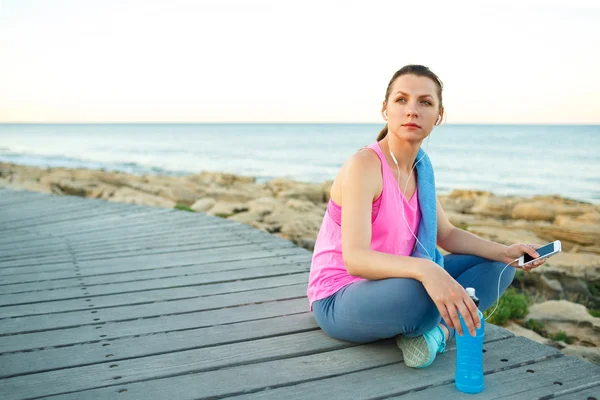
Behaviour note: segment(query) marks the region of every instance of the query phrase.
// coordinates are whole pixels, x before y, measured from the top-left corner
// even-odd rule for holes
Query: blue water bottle
[[[481,323],[481,327],[476,330],[476,335],[472,337],[460,313],[459,316],[463,332],[462,336],[456,335],[457,356],[456,359],[455,384],[456,388],[462,392],[469,393],[478,393],[482,391],[484,387],[483,362],[484,321],[482,312],[478,309],[478,313]],[[479,305],[479,300],[475,295],[475,288],[466,288],[467,293],[478,307]]]

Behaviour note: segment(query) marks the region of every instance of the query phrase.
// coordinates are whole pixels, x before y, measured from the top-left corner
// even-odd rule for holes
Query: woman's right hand
[[[430,297],[436,305],[442,317],[449,327],[454,327],[457,331],[459,335],[463,335],[462,326],[460,323],[458,311],[462,316],[472,336],[475,336],[475,327],[479,328],[481,323],[478,314],[478,309],[474,302],[468,295],[463,287],[442,268],[431,261],[431,268],[428,268],[421,281]]]

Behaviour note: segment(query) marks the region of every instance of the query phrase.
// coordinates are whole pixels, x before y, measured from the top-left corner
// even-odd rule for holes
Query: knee
[[[407,280],[399,277],[398,288],[391,304],[397,312],[402,315],[403,326],[402,331],[410,336],[417,336],[426,332],[432,329],[438,324],[441,319],[439,312],[435,304],[428,294],[421,282],[411,279]]]

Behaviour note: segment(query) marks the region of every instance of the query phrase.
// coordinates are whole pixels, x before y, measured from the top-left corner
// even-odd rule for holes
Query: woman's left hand
[[[543,246],[542,245],[534,244],[514,244],[507,247],[506,251],[506,255],[509,260],[508,262],[512,261],[520,257],[526,253],[535,258],[539,257],[539,254],[535,250]],[[528,271],[543,265],[546,259],[542,259],[533,262],[522,267],[523,270]],[[510,265],[519,268],[516,262]]]

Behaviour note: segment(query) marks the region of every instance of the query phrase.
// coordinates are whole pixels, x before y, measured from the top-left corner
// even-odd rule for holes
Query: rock
[[[102,172],[97,175],[97,179],[102,182],[115,187],[119,188],[123,187],[127,187],[140,178],[130,175],[117,172]]]
[[[600,318],[592,317],[586,308],[582,305],[563,300],[551,300],[545,302],[532,305],[529,309],[529,313],[525,318],[526,320],[531,319],[537,320],[543,323],[546,330],[549,334],[555,334],[562,330],[568,336],[575,338],[579,343],[594,346],[600,345]]]
[[[114,193],[117,189],[116,187],[103,183],[99,183],[98,186],[97,186],[93,188],[88,192],[86,197],[91,198],[110,198]]]
[[[175,207],[175,202],[161,197],[137,191],[131,188],[125,187],[119,187],[108,197],[101,197],[113,202],[129,203],[156,207],[171,208]]]
[[[273,196],[277,196],[280,192],[294,188],[297,184],[297,182],[289,179],[283,178],[276,178],[266,183],[267,188],[271,191]]]
[[[534,232],[537,236],[543,238],[547,241],[562,240],[579,244],[586,246],[589,245],[597,245],[600,241],[600,226],[588,224],[584,224],[569,226],[541,225],[535,224],[530,227],[530,230]]]
[[[452,198],[447,196],[437,196],[443,209],[446,213],[451,212],[458,214],[464,214],[469,212],[475,203],[475,199]]]
[[[516,201],[515,199],[503,198],[492,196],[484,196],[476,199],[474,204],[470,211],[473,214],[477,214],[492,217],[503,219],[507,219],[512,217],[512,209]]]
[[[531,221],[547,221],[552,222],[556,216],[556,212],[554,208],[550,205],[545,203],[539,202],[526,202],[517,204],[513,207],[511,217],[514,219],[523,219]]]
[[[158,194],[162,197],[175,201],[177,203],[188,205],[188,206],[194,204],[202,195],[194,190],[183,186],[174,186],[172,187],[167,187],[160,190]]]
[[[600,255],[581,253],[568,253],[562,252],[547,259],[546,263],[542,267],[531,270],[532,273],[541,273],[554,276],[559,280],[561,275],[579,279],[586,281],[593,281],[600,280]]]
[[[323,217],[322,213],[306,213],[298,212],[286,207],[280,210],[275,211],[264,217],[263,223],[268,226],[270,232],[277,232],[279,236],[289,240],[299,245],[306,242],[307,238],[316,239]]]
[[[569,251],[569,252],[574,253],[590,253],[600,255],[600,245],[596,246],[591,246],[573,245]],[[564,242],[563,245],[564,247]]]
[[[583,253],[567,253],[563,252],[547,259],[546,263],[541,267],[534,269],[530,272],[524,275],[526,286],[535,286],[541,296],[550,299],[557,299],[567,295],[588,302],[599,302],[600,298],[594,297],[597,296],[590,291],[590,285],[594,282],[600,282],[600,256],[595,254]]]
[[[231,186],[236,183],[243,183],[247,184],[251,183],[255,183],[256,178],[232,174],[229,173],[213,172],[206,171],[199,174],[191,175],[188,176],[187,179],[192,182],[203,185]]]
[[[474,200],[481,197],[494,196],[491,192],[485,191],[474,190],[470,190],[454,189],[446,196],[453,199],[459,199],[457,198],[466,199],[470,199]]]
[[[262,230],[269,232],[268,225],[262,223],[263,215],[258,212],[245,211],[247,212],[241,212],[228,217],[227,219],[249,225]]]
[[[216,204],[216,200],[212,198],[203,198],[196,201],[196,202],[192,204],[191,209],[196,212],[205,212],[209,210],[215,206]]]
[[[66,180],[64,181],[72,180],[72,175],[69,171],[64,171],[58,170],[60,171],[52,171],[45,175],[41,176],[39,182],[50,190],[51,190],[52,186],[56,186],[58,188],[56,184],[60,181]]]
[[[257,185],[246,185],[248,186],[222,187],[212,186],[203,189],[203,197],[210,197],[220,202],[220,201],[234,203],[245,203],[258,198],[263,197],[270,196],[270,192]]]
[[[563,349],[561,350],[565,355],[578,357],[579,358],[593,363],[600,364],[600,348],[596,347],[591,347],[576,345],[568,345]]]
[[[315,244],[316,242],[316,238],[310,237],[300,237],[295,240],[295,242],[297,245],[310,251],[314,251]]]
[[[464,190],[454,190],[447,195],[438,197],[442,206],[445,211],[453,211],[459,213],[469,213],[474,205],[477,199],[481,197],[494,197],[492,193],[484,191]]]
[[[325,202],[329,202],[331,195],[330,196],[332,186],[334,181],[332,180],[326,180],[323,184],[322,186],[323,190],[323,198]]]
[[[279,192],[277,195],[277,199],[285,200],[292,199],[309,201],[315,204],[321,203],[325,201],[325,196],[322,189],[321,185],[311,184],[307,184],[303,185],[299,185],[294,188]]]
[[[98,186],[98,182],[90,181],[73,181],[65,179],[61,179],[52,184],[59,188],[61,192],[67,195],[70,195],[83,197],[87,197],[88,193],[94,188]]]
[[[164,191],[165,187],[165,185],[161,185],[151,184],[143,182],[132,182],[126,185],[126,186],[142,192],[143,192],[159,196],[160,194],[161,196],[161,191]]]
[[[303,200],[310,201],[316,204],[328,201],[328,183],[324,184],[317,184],[298,182],[283,178],[278,178],[267,182],[266,187],[271,190],[275,198],[285,201],[291,199]]]
[[[295,211],[301,212],[303,213],[310,212],[314,213],[320,211],[315,205],[315,204],[309,201],[293,199],[289,199],[285,204],[285,206]]]
[[[541,293],[550,293],[550,298],[557,299],[560,295],[564,293],[563,287],[561,283],[558,279],[552,279],[547,277],[543,274],[539,274],[539,279],[535,280],[536,285],[538,289],[539,289]]]
[[[484,238],[503,244],[508,245],[519,243],[544,243],[545,241],[539,238],[530,232],[522,229],[514,229],[502,227],[470,225],[468,231]]]
[[[227,218],[235,214],[242,212],[248,211],[248,207],[243,203],[239,203],[217,202],[211,209],[207,211],[207,214],[220,217]]]
[[[586,223],[595,225],[599,225],[600,223],[600,212],[596,211],[592,211],[583,214],[577,217],[575,221],[585,224]]]
[[[263,217],[273,212],[283,210],[284,206],[281,201],[279,201],[271,197],[261,197],[246,203],[246,204],[250,212],[258,213]]]
[[[549,344],[550,340],[540,335],[536,332],[532,330],[527,329],[519,325],[512,321],[509,321],[507,325],[503,327],[508,330],[517,336],[522,336],[539,343],[544,344]]]

